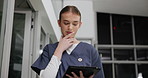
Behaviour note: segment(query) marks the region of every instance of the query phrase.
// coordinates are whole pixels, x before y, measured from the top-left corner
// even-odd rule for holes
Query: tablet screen
[[[71,72],[73,72],[78,76],[80,76],[79,71],[82,71],[85,78],[86,77],[90,77],[92,75],[97,73],[100,69],[101,68],[95,67],[81,66],[69,66],[63,77],[64,78],[69,78],[65,75],[68,74],[72,76],[73,76]]]

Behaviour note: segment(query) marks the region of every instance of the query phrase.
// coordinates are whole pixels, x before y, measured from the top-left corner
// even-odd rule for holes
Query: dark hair
[[[66,6],[60,11],[59,20],[61,20],[61,15],[66,12],[71,12],[80,16],[80,21],[81,19],[81,14],[77,7],[75,6]]]

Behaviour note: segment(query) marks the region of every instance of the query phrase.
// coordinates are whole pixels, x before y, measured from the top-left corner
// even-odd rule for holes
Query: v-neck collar
[[[73,51],[81,42],[80,42],[76,44],[74,44],[69,48],[66,50],[67,54],[69,54],[70,55]]]

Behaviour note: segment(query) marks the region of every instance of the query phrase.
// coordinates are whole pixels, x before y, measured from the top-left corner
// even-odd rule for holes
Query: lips
[[[68,34],[73,33],[68,31],[66,33]]]

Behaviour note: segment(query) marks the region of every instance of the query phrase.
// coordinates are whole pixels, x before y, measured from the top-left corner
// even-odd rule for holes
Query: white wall
[[[34,9],[39,12],[40,18],[40,20],[38,20],[42,23],[40,25],[42,26],[45,31],[46,34],[51,34],[52,36],[56,36],[54,38],[56,42],[60,37],[61,35],[59,27],[58,28],[57,18],[55,14],[55,13],[51,0],[30,0],[31,3]]]
[[[63,6],[63,1],[61,0],[51,0],[52,2],[55,13],[56,17],[59,18],[59,13]]]
[[[94,4],[94,8],[96,12],[104,12],[109,13],[124,14],[133,15],[144,16],[148,16],[148,8],[147,10],[148,4],[148,0],[93,0]]]
[[[91,38],[95,39],[95,18],[94,20],[95,16],[95,13],[94,13],[92,0],[64,0],[64,6],[69,5],[73,5],[78,6],[76,7],[80,10],[82,17],[82,25],[78,32],[76,36],[78,38]]]

